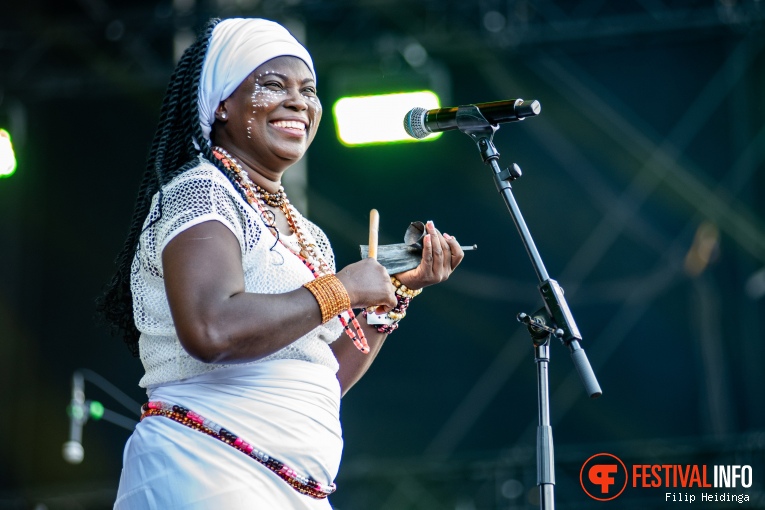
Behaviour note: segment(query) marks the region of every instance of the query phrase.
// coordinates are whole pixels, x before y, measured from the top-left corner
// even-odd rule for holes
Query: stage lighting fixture
[[[95,420],[99,420],[103,417],[105,413],[105,409],[102,403],[98,401],[91,401],[89,407],[89,414],[91,419]]]
[[[414,139],[405,132],[403,125],[404,116],[413,108],[418,107],[432,109],[440,107],[438,95],[431,91],[419,91],[413,92],[347,97],[340,98],[333,106],[333,112],[337,135],[342,144],[350,146],[419,141]],[[421,140],[430,141],[439,138],[442,133],[436,133]]]
[[[6,130],[0,128],[0,178],[11,176],[15,171],[17,164],[10,135]]]

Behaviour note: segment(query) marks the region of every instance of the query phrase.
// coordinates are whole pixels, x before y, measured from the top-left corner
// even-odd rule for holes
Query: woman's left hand
[[[441,234],[435,227],[432,221],[428,221],[426,225],[426,235],[422,241],[423,245],[422,260],[416,268],[394,275],[407,288],[415,290],[441,282],[446,280],[463,259],[464,253],[456,239],[448,234]]]

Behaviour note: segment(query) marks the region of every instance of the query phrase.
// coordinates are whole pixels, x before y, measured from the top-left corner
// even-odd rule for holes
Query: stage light
[[[90,417],[94,420],[99,420],[103,417],[105,413],[105,409],[102,403],[95,401],[90,401],[89,412]]]
[[[17,164],[10,135],[6,130],[0,128],[0,178],[11,176],[15,171]]]
[[[440,107],[438,95],[430,91],[413,92],[351,97],[342,97],[332,107],[338,139],[346,146],[351,146],[418,141],[409,136],[403,128],[403,120],[405,116],[412,108],[419,107],[432,109]],[[443,133],[436,133],[421,140],[430,141],[438,138]]]

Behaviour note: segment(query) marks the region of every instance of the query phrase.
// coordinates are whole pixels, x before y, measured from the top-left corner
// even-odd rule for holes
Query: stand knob
[[[511,182],[521,177],[522,173],[521,168],[514,162],[512,166],[502,171],[498,174],[498,178],[503,181],[507,181]]]
[[[545,338],[551,334],[559,338],[563,336],[564,333],[562,329],[558,328],[554,329],[546,325],[544,321],[540,318],[535,316],[534,317],[522,312],[517,315],[518,321],[526,325],[533,339],[540,340]]]

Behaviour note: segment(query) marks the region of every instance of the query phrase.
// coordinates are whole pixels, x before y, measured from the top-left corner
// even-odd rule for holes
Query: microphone
[[[82,444],[82,434],[83,426],[87,420],[87,407],[85,402],[84,387],[84,379],[81,373],[75,371],[72,381],[72,399],[68,408],[68,413],[70,417],[70,439],[63,446],[62,454],[65,461],[72,464],[77,464],[81,463],[84,457],[84,450]]]
[[[442,108],[429,110],[417,107],[409,111],[404,118],[404,128],[408,134],[414,138],[421,139],[432,133],[457,129],[457,112],[460,107]],[[474,104],[477,108],[490,124],[494,125],[522,120],[527,117],[539,115],[542,105],[536,100],[515,99],[502,101]]]

